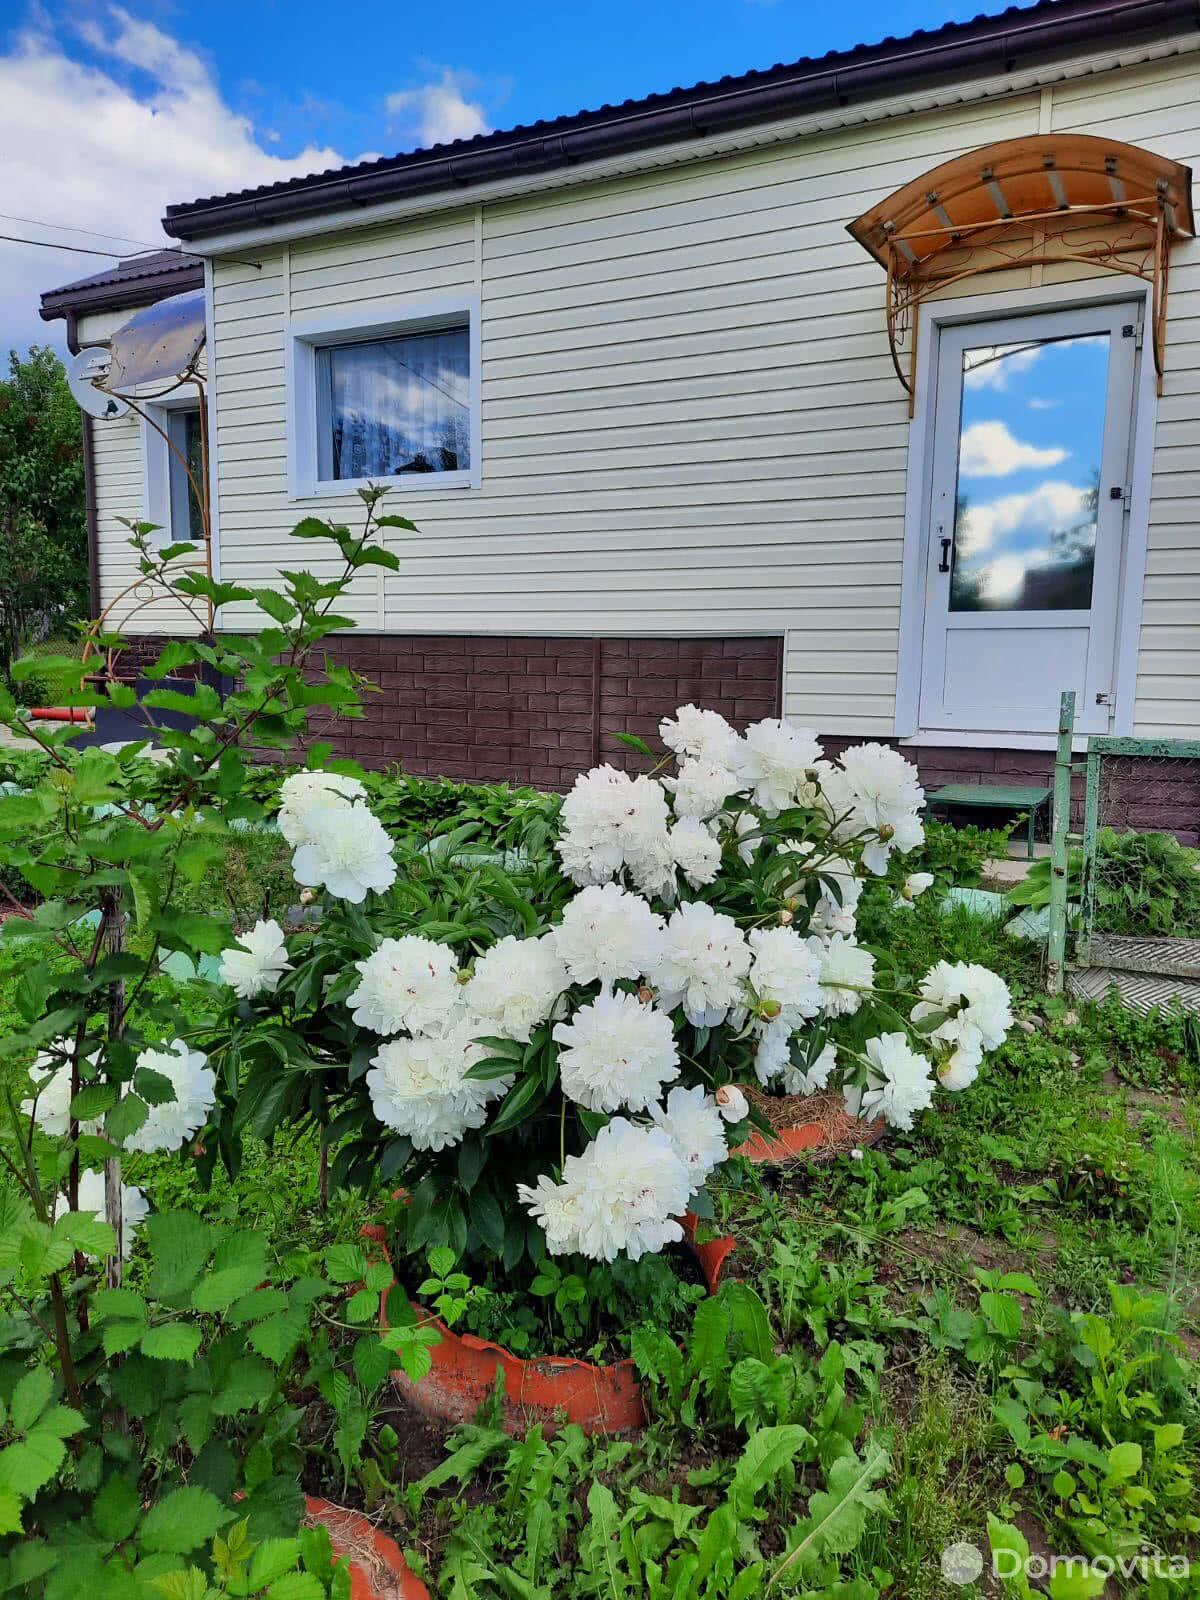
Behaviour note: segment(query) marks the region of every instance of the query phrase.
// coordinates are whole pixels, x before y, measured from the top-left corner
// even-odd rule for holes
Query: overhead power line
[[[147,249],[165,248],[163,243],[156,245],[148,241],[110,232],[103,232],[37,218],[0,213],[0,220],[79,234],[94,238],[100,238],[140,246]]]

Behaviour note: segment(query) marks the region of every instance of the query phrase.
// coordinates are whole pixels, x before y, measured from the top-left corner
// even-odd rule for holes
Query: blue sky
[[[975,0],[929,0],[901,6],[866,0],[839,7],[789,0],[611,0],[603,4],[503,3],[463,0],[441,5],[356,3],[333,7],[315,0],[73,0],[10,0],[0,8],[0,149],[5,150],[1,211],[38,223],[0,221],[0,231],[82,243],[159,242],[157,219],[165,204],[473,132],[534,120],[969,17],[981,9]],[[47,335],[36,316],[36,292],[101,268],[105,260],[0,241],[0,349]],[[63,223],[121,237],[94,241],[58,230]]]

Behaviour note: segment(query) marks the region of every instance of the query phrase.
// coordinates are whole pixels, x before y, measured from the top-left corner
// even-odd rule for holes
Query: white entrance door
[[[1053,732],[1061,690],[1075,689],[1078,732],[1105,733],[1110,727],[1119,592],[1122,571],[1136,362],[1138,305],[1125,303],[942,328],[938,349],[920,716],[921,728],[1023,734]]]

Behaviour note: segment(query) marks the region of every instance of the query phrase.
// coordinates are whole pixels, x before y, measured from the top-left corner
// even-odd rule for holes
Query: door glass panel
[[[1087,610],[1091,607],[1100,465],[1106,404],[1109,334],[964,349],[950,608],[951,612]]]

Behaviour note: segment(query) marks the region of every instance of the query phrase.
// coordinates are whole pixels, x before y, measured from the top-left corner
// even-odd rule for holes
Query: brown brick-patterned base
[[[568,788],[577,773],[603,760],[634,769],[646,763],[608,735],[633,732],[655,745],[659,721],[687,701],[716,709],[738,725],[781,713],[782,645],[781,637],[596,639],[481,636],[405,636],[357,633],[327,640],[328,655],[351,666],[378,690],[365,694],[363,719],[313,723],[314,736],[331,740],[337,752],[374,767],[397,762],[413,774],[524,783],[550,789]],[[1104,820],[1117,827],[1171,830],[1187,843],[1200,843],[1200,770],[1195,763],[1159,763],[1123,760],[1105,792]],[[1050,783],[1053,757],[1048,752],[945,746],[902,746],[928,791],[950,782]],[[155,660],[166,639],[149,635],[133,640],[122,665],[141,669]],[[821,740],[830,755],[860,740],[827,730]],[[1074,788],[1076,820],[1082,815],[1082,779]]]
[[[359,634],[329,640],[331,656],[356,670],[380,692],[366,694],[362,720],[335,722],[321,732],[341,752],[373,767],[396,761],[415,774],[517,782],[555,789],[568,788],[577,773],[605,759],[619,766],[638,766],[641,760],[608,735],[619,731],[654,738],[660,720],[688,701],[715,708],[739,725],[780,713],[783,641],[778,637],[695,639],[408,636]]]

